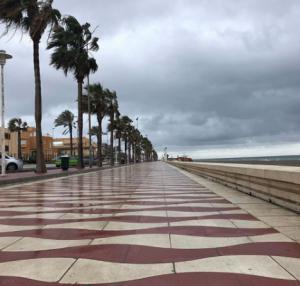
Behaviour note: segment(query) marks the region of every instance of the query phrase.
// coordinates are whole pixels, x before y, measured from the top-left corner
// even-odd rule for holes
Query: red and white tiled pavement
[[[65,286],[69,285],[120,286],[211,286],[244,286],[293,286],[300,285],[300,244],[284,235],[218,194],[193,180],[166,164],[159,162],[125,167],[77,176],[8,188],[0,190],[0,286]]]

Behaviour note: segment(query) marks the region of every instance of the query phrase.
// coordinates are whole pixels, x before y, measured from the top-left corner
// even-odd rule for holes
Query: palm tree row
[[[121,116],[116,92],[105,88],[99,83],[89,85],[90,107],[91,113],[97,117],[97,126],[92,127],[92,135],[96,135],[97,139],[97,149],[98,165],[102,167],[103,159],[102,149],[103,121],[105,117],[109,117],[109,123],[107,128],[110,135],[110,162],[113,166],[115,161],[114,159],[115,149],[119,156],[119,160],[121,160],[120,155],[122,150],[121,146],[122,140],[124,143],[125,163],[134,162],[143,158],[137,156],[137,152],[133,151],[132,153],[128,150],[137,150],[135,146],[141,146],[144,154],[146,154],[146,160],[151,160],[155,158],[149,154],[153,151],[153,146],[149,140],[150,145],[141,144],[145,138],[140,133],[132,124],[133,121],[126,115]],[[88,95],[83,95],[83,109],[86,114],[88,111],[87,105],[88,103]],[[114,147],[114,138],[118,139],[118,146]]]
[[[102,166],[104,157],[102,152],[103,119],[108,116],[109,122],[107,129],[110,135],[110,161],[111,165],[114,165],[114,154],[119,154],[119,160],[121,160],[120,155],[122,150],[121,146],[123,140],[124,144],[125,163],[139,161],[143,160],[148,161],[155,159],[153,147],[151,142],[147,138],[142,136],[138,130],[132,125],[132,121],[127,115],[121,116],[119,110],[119,106],[116,92],[104,88],[100,83],[98,83],[85,87],[87,93],[82,96],[82,107],[83,113],[88,113],[88,95],[90,98],[90,111],[97,119],[97,126],[93,126],[91,130],[91,135],[97,137],[97,150],[98,166]],[[70,139],[71,147],[72,149],[72,133],[74,121],[74,116],[71,111],[66,110],[57,117],[55,121],[55,126],[62,126],[66,128],[63,133],[64,134],[70,133]],[[114,138],[118,139],[118,146],[114,147]],[[144,158],[141,157],[143,154]]]
[[[77,94],[78,114],[77,124],[78,126],[78,156],[79,168],[84,168],[83,153],[83,146],[82,142],[83,134],[83,89],[84,79],[91,73],[97,71],[98,67],[95,59],[89,56],[89,51],[96,51],[99,49],[98,42],[98,38],[93,38],[90,29],[90,24],[86,23],[82,25],[78,22],[76,18],[72,16],[69,16],[62,19],[59,26],[57,26],[52,34],[47,49],[54,49],[51,58],[51,64],[57,69],[62,69],[66,75],[71,72],[73,75],[77,83],[78,95]]]
[[[72,73],[77,83],[78,124],[78,154],[79,168],[84,168],[82,139],[83,135],[83,114],[86,110],[85,97],[83,93],[84,80],[89,74],[97,71],[98,67],[96,60],[89,54],[98,50],[98,38],[94,37],[89,23],[80,24],[76,18],[72,16],[61,17],[61,13],[52,7],[53,0],[0,0],[0,23],[4,24],[6,28],[6,32],[18,30],[29,35],[32,41],[33,47],[33,53],[35,93],[36,150],[37,173],[42,173],[46,172],[46,168],[43,151],[42,130],[42,95],[39,52],[40,42],[44,33],[49,30],[49,42],[47,48],[53,50],[50,63],[55,68],[63,71],[66,75]],[[104,92],[109,100],[103,99],[101,103],[97,103],[99,94],[97,90],[102,88],[101,85],[93,85],[90,90],[94,97],[94,103],[92,99],[92,112],[97,115],[98,127],[98,155],[101,159],[102,133],[102,119],[108,114],[110,122],[111,142],[111,155],[114,150],[113,143],[113,131],[122,128],[117,126],[120,119],[120,113],[118,116],[118,105],[116,93],[108,90]],[[126,137],[125,141],[126,149],[128,148],[128,160],[137,160],[142,140],[138,130],[131,130],[129,133],[130,126],[123,127],[121,133],[117,133],[120,139]],[[72,137],[72,126],[67,124],[68,131]],[[102,109],[102,104],[105,104],[105,113]],[[114,160],[112,155],[111,163],[113,166]],[[63,125],[59,121],[54,124]],[[128,131],[123,131],[128,127]]]

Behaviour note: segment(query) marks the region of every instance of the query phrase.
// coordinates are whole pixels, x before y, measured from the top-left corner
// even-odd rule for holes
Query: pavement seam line
[[[75,261],[72,263],[71,264],[63,274],[57,282],[59,282],[59,284],[62,280],[64,278],[74,265],[79,259],[78,258],[73,260]]]
[[[1,251],[5,251],[5,249],[6,249],[18,242],[22,240],[23,239],[25,238],[23,237],[19,237],[18,239],[8,245],[7,245],[3,248],[0,249]]]
[[[299,281],[299,279],[287,269],[282,265],[275,259],[274,258],[273,256],[268,256],[278,265],[285,271],[290,274],[293,278],[295,278],[296,281]]]

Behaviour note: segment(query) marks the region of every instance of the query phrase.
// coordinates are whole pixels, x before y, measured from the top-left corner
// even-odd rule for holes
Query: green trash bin
[[[62,170],[66,171],[67,170],[69,169],[69,157],[67,156],[62,156],[61,159],[61,166]]]

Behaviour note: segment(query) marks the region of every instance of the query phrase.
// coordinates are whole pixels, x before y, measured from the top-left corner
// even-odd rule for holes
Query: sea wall
[[[197,175],[208,178],[253,196],[255,196],[265,200],[292,210],[300,213],[300,167],[277,166],[263,165],[240,164],[224,163],[196,163],[178,162],[170,162],[170,164]]]

